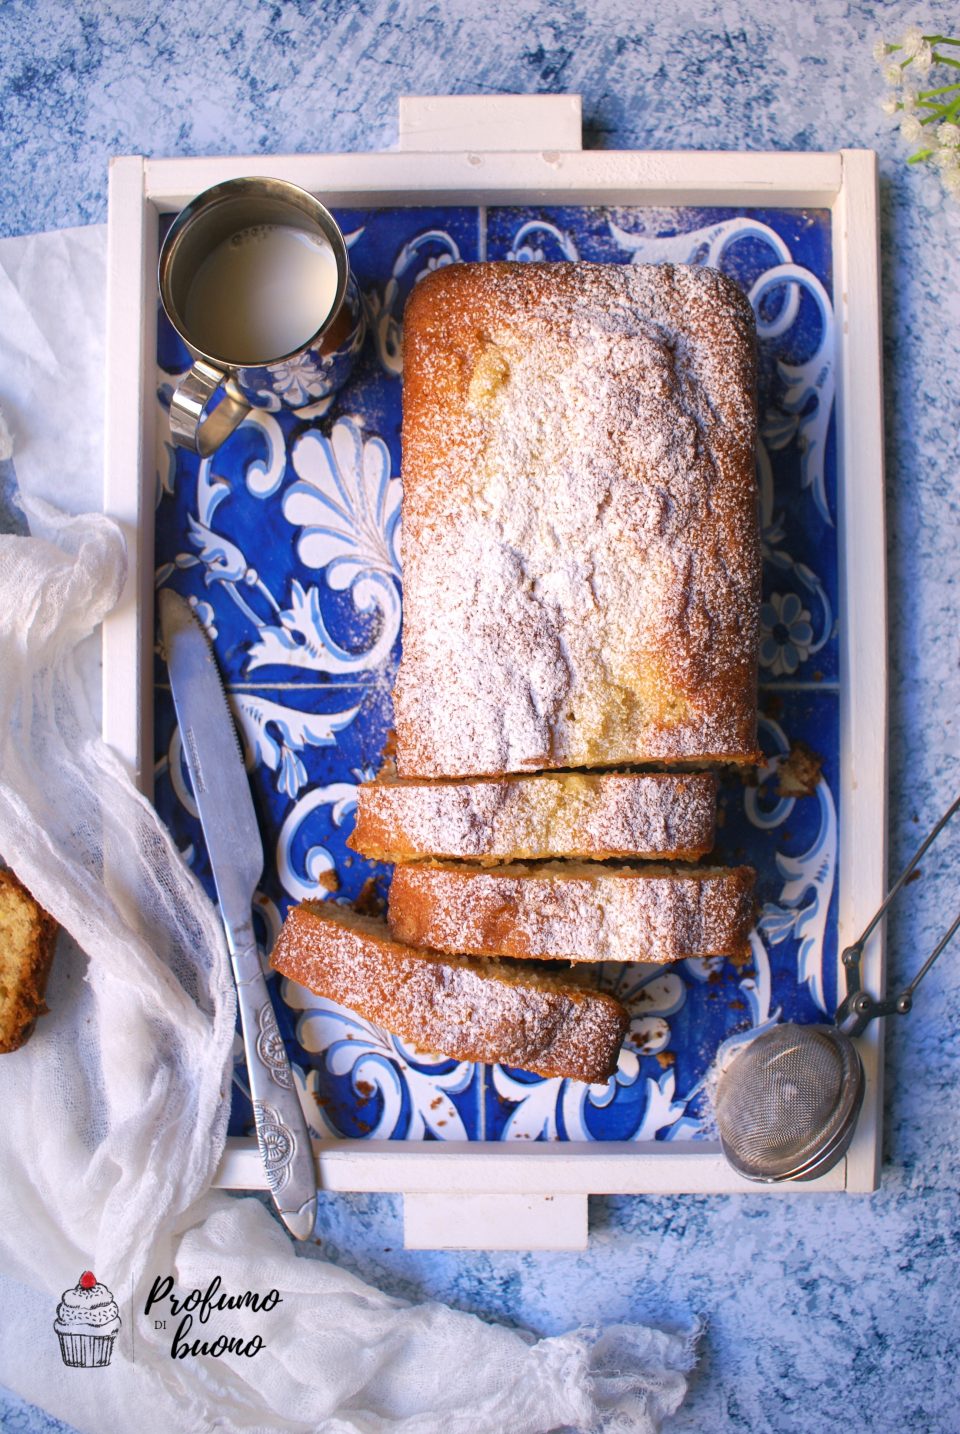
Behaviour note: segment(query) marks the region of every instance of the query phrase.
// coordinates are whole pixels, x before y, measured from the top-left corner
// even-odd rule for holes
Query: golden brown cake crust
[[[541,1075],[593,1082],[604,1081],[613,1073],[629,1019],[627,1012],[612,996],[500,961],[481,961],[412,949],[394,942],[385,923],[338,905],[306,903],[289,912],[271,957],[272,967],[321,996],[344,1005],[423,1050],[437,1051],[457,1060],[503,1062]]]
[[[27,889],[11,871],[0,869],[0,1054],[20,1049],[31,1033],[37,1017],[46,1011],[45,990],[59,928],[56,922],[35,900]]]
[[[358,787],[357,824],[347,844],[369,858],[393,863],[430,857],[477,860],[482,864],[566,856],[590,859],[627,858],[696,859],[713,848],[717,781],[711,773],[591,773],[548,774],[453,781],[400,781],[388,773]]]
[[[756,760],[756,665],[760,564],[754,457],[755,331],[749,302],[717,271],[674,265],[498,264],[450,265],[424,278],[407,303],[404,328],[403,511],[404,610],[403,654],[394,693],[398,769],[402,777],[462,776],[639,762]]]
[[[417,863],[395,867],[389,894],[388,922],[396,940],[437,950],[524,958],[581,961],[661,962],[712,955],[745,956],[753,918],[755,874],[751,868],[624,866],[571,862],[546,862],[483,868],[463,863]]]

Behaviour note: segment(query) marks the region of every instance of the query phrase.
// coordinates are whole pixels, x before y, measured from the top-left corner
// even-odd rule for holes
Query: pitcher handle
[[[170,431],[175,444],[198,453],[203,458],[209,457],[237,427],[250,411],[250,405],[243,400],[231,383],[229,373],[204,360],[198,359],[179,383],[172,396],[170,408]],[[222,399],[211,412],[207,413],[208,406],[216,394],[224,389]]]

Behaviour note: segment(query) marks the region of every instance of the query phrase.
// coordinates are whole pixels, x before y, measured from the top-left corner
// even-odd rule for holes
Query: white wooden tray
[[[244,175],[276,175],[317,193],[332,207],[471,205],[561,205],[829,209],[832,227],[839,542],[840,720],[838,950],[857,936],[882,899],[885,875],[886,665],[880,327],[876,168],[873,152],[806,153],[586,152],[580,148],[580,104],[577,96],[401,99],[399,149],[388,153],[152,160],[133,156],[112,161],[110,178],[105,510],[121,523],[128,539],[131,569],[123,600],[104,628],[104,730],[144,792],[152,794],[154,504],[157,464],[156,380],[158,219],[216,181]],[[879,1171],[882,1049],[879,1021],[860,1042],[868,1080],[866,1103],[850,1153],[829,1175],[807,1185],[758,1187],[737,1177],[712,1141],[551,1143],[431,1142],[342,1139],[317,1145],[319,1179],[326,1190],[402,1192],[406,1243],[413,1248],[580,1248],[586,1243],[589,1193],[676,1193],[866,1191],[875,1188]],[[218,1179],[227,1188],[265,1187],[256,1144],[230,1140]],[[883,989],[883,946],[878,934],[867,949],[863,976],[868,990]]]

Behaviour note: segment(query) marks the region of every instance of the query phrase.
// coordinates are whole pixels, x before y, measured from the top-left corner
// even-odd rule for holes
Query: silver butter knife
[[[263,850],[244,761],[223,686],[207,637],[187,602],[167,588],[158,594],[161,628],[182,743],[213,872],[236,983],[243,1040],[259,1145],[272,1197],[281,1220],[295,1239],[306,1240],[314,1233],[317,1187],[314,1159],[307,1127],[262,970],[252,923],[252,899],[263,868]]]

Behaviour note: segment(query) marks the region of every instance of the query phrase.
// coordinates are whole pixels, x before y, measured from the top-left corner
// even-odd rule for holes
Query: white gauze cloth
[[[118,599],[125,576],[124,545],[118,528],[103,515],[67,516],[33,498],[25,505],[39,537],[0,535],[0,854],[73,939],[61,942],[48,997],[51,1009],[22,1050],[0,1057],[0,1383],[89,1434],[200,1434],[208,1430],[309,1431],[313,1434],[529,1434],[556,1429],[653,1431],[683,1401],[692,1340],[633,1325],[581,1330],[541,1341],[437,1304],[414,1306],[383,1294],[325,1260],[302,1258],[261,1202],[209,1189],[225,1139],[236,1000],[219,916],[182,860],[162,823],[101,739],[78,674],[76,651]],[[278,1290],[282,1302],[270,1313],[236,1309],[193,1329],[191,1336],[261,1335],[265,1347],[255,1356],[170,1358],[170,1328],[155,1334],[143,1304],[154,1278],[168,1274],[180,1296],[219,1277],[226,1292]],[[113,1292],[123,1321],[109,1369],[77,1370],[64,1365],[52,1325],[61,1295],[88,1267]],[[51,316],[44,342],[70,345],[70,330],[50,279]],[[3,256],[0,243],[0,334],[5,328]],[[0,338],[0,402],[8,355]],[[17,422],[10,412],[14,457],[17,462]]]

